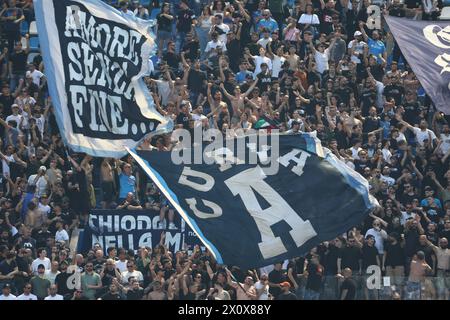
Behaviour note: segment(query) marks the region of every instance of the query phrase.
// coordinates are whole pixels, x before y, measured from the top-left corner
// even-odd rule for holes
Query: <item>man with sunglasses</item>
[[[93,271],[93,263],[89,261],[86,265],[86,269],[85,273],[82,274],[81,279],[81,286],[83,293],[84,291],[84,296],[90,300],[94,300],[96,297],[96,291],[102,288],[102,284],[101,279],[99,274]]]
[[[32,288],[32,285],[29,283],[28,283],[24,285],[23,289],[23,293],[17,297],[17,300],[37,300],[37,296],[35,295],[31,292]]]

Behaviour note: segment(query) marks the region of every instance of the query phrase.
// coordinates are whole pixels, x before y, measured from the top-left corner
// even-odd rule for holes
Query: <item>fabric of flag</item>
[[[149,58],[155,48],[154,37],[150,29],[151,23],[126,14],[98,0],[34,0],[34,4],[39,38],[51,97],[59,129],[66,144],[75,151],[88,153],[94,156],[119,157],[126,154],[125,147],[133,148],[150,132],[166,132],[171,130],[173,124],[163,117],[156,109],[152,98],[143,78],[148,72]]]
[[[450,115],[450,74],[450,21],[420,21],[388,16],[384,17],[389,26],[390,30],[399,46],[402,52],[424,89],[435,105],[437,109],[447,115]]]
[[[309,134],[269,136],[266,141],[256,140],[255,136],[239,137],[217,145],[203,145],[203,163],[193,162],[198,146],[183,150],[184,163],[178,163],[174,157],[179,150],[168,152],[146,151],[130,151],[131,154],[215,257],[219,263],[247,268],[264,266],[303,254],[321,242],[331,240],[361,222],[377,205],[377,201],[370,195],[367,181],[339,160],[328,150],[321,147],[320,141]],[[249,161],[256,158],[257,162]]]

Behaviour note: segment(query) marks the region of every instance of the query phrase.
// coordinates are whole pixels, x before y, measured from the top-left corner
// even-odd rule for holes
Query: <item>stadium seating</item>
[[[40,44],[39,43],[39,38],[37,36],[33,36],[31,37],[30,38],[30,50],[34,52],[39,51]]]
[[[29,32],[30,36],[36,35],[38,34],[37,29],[36,21],[32,21],[30,24],[29,28]]]
[[[25,20],[21,22],[21,32],[22,36],[25,36],[25,34],[29,33],[29,23]]]

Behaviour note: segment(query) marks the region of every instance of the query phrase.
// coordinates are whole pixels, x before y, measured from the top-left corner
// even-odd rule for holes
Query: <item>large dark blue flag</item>
[[[420,21],[394,17],[385,16],[385,19],[389,26],[390,30],[408,62],[418,79],[438,110],[442,111],[445,115],[450,115],[450,21]]]
[[[129,151],[139,164],[157,185],[188,224],[220,263],[248,268],[262,266],[303,254],[321,242],[330,240],[361,222],[376,205],[376,200],[369,194],[367,180],[349,168],[326,149],[322,149],[319,141],[308,134],[271,136],[267,142],[254,140],[256,136],[238,138],[227,141],[223,148],[209,149],[210,145],[203,150],[204,161],[217,160],[212,164],[178,164],[177,152]],[[201,153],[196,147],[182,151],[182,156],[191,160]]]
[[[151,23],[119,11],[99,0],[34,0],[37,28],[51,96],[57,122],[63,139],[74,151],[85,152],[95,156],[120,157],[126,154],[126,147],[134,148],[149,133],[157,131],[171,131],[172,124],[158,112],[143,78],[149,71],[149,58],[155,47],[154,38],[149,29]]]

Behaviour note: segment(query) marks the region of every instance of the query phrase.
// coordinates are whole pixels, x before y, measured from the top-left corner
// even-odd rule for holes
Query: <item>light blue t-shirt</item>
[[[368,40],[369,54],[372,54],[376,56],[377,58],[377,62],[380,63],[382,62],[379,56],[380,54],[383,55],[383,54],[386,50],[384,43],[380,40],[374,40],[370,38]]]
[[[261,19],[258,23],[256,27],[258,33],[260,33],[261,29],[264,28],[268,29],[270,33],[278,30],[278,24],[274,19],[270,18],[268,19]]]
[[[136,189],[136,178],[132,175],[128,176],[122,173],[119,176],[120,185],[120,189],[119,198],[126,198],[128,193],[131,192],[135,195]]]

